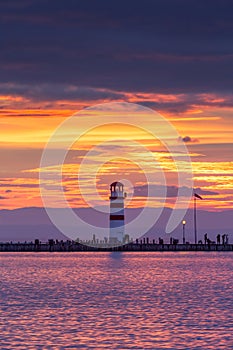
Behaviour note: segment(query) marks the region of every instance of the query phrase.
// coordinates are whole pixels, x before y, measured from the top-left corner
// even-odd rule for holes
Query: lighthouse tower
[[[122,243],[124,238],[124,200],[126,196],[126,193],[124,193],[124,185],[120,182],[115,182],[110,185],[110,198],[109,196],[110,202],[110,234],[109,239],[110,243]]]

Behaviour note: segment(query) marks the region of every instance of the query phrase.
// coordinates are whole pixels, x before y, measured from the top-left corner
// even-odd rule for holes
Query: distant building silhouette
[[[122,243],[124,239],[124,200],[126,196],[126,193],[124,193],[124,185],[120,182],[113,182],[110,186],[110,198],[109,196],[110,202],[110,232],[109,239],[110,243],[116,243],[120,242]]]

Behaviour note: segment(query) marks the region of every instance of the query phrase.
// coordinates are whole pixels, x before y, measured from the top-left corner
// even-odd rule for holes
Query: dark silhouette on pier
[[[168,252],[177,251],[233,251],[233,244],[228,244],[228,235],[224,234],[222,237],[222,245],[219,240],[219,234],[217,237],[217,243],[213,242],[205,235],[205,241],[204,245],[200,240],[198,244],[194,244],[186,242],[185,244],[179,244],[179,239],[171,238],[169,243],[165,243],[163,239],[160,236],[157,243],[154,239],[150,240],[149,237],[129,242],[129,243],[118,246],[114,246],[105,241],[98,243],[93,244],[95,245],[81,243],[80,241],[76,241],[66,240],[67,241],[49,239],[48,242],[42,242],[37,239],[33,242],[16,243],[10,242],[4,243],[0,243],[0,252],[71,252],[94,251],[133,251],[137,252],[142,251],[164,251]]]

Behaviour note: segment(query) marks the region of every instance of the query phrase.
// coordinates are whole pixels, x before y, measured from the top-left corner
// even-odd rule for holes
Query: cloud
[[[39,185],[38,184],[24,183],[0,183],[0,187],[10,187],[25,188],[38,188]],[[26,182],[26,179],[25,180]]]
[[[167,111],[173,113],[180,113],[202,108],[208,107],[208,108],[212,107],[219,108],[223,107],[228,108],[232,108],[233,106],[232,93],[193,93],[175,94],[171,95],[171,94],[164,95],[158,94],[150,94],[142,93],[137,95],[137,102],[142,104],[150,108]]]
[[[5,193],[11,193],[13,191],[11,190],[6,190]]]
[[[186,136],[184,137],[179,137],[179,141],[182,141],[186,143],[198,143],[199,141],[199,140],[195,138],[191,138],[190,136]]]
[[[121,91],[160,91],[169,92],[232,91],[232,78],[230,73],[233,69],[232,50],[233,25],[231,16],[233,4],[230,0],[207,0],[202,3],[201,8],[198,1],[172,0],[145,1],[135,0],[133,8],[130,0],[120,0],[110,6],[108,0],[99,0],[96,5],[92,0],[83,1],[57,0],[56,2],[40,1],[23,1],[20,7],[16,2],[0,1],[1,32],[5,34],[0,40],[1,47],[0,74],[2,81],[37,85],[44,84],[67,84]]]
[[[162,111],[178,114],[208,107],[223,108],[233,108],[232,95],[228,93],[197,93],[175,94],[150,92],[150,93],[138,91],[134,93],[123,91],[120,92],[112,89],[96,88],[63,83],[56,84],[52,83],[23,84],[19,83],[0,83],[0,92],[1,100],[5,101],[5,105],[0,106],[0,114],[9,117],[13,116],[26,117],[48,117],[53,115],[51,112],[46,114],[45,110],[55,108],[77,108],[77,104],[84,106],[93,103],[116,101],[120,102],[125,101],[138,103],[150,108]],[[40,103],[44,110],[39,112],[38,107],[30,109],[37,109],[37,114],[33,110],[30,114],[26,110],[29,103],[31,104]],[[13,107],[20,110],[17,113],[12,111]],[[11,105],[11,109],[9,109],[9,102]],[[209,118],[207,115],[205,118]]]
[[[7,197],[1,196],[0,195],[0,200],[7,199]]]
[[[213,191],[204,190],[200,188],[199,188],[195,188],[195,192],[200,195],[217,195],[220,193]]]
[[[187,192],[191,192],[190,191],[189,187],[183,186],[179,188],[176,186],[167,186],[155,185],[151,185],[151,189],[153,194],[153,196],[158,197],[163,195],[164,191],[168,191],[166,197],[168,198],[172,198],[177,197],[178,193],[178,189],[180,194],[180,195],[185,197]],[[148,187],[147,185],[144,185],[140,186],[135,186],[134,189],[134,196],[137,197],[148,197]],[[196,188],[195,190],[198,194],[203,195],[218,195],[218,192],[212,191],[203,190],[200,188]]]
[[[35,102],[40,101],[68,100],[71,101],[96,101],[106,99],[110,100],[113,99],[115,100],[124,98],[124,94],[116,91],[112,91],[107,89],[101,89],[70,84],[62,84],[44,83],[35,85],[33,84],[6,83],[5,83],[0,83],[0,94],[4,95],[8,95],[8,99],[12,98],[13,101],[14,96],[21,97],[27,100],[28,99]]]

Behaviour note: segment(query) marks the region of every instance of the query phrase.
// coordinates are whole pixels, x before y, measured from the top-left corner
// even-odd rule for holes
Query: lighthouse
[[[124,193],[124,185],[120,182],[113,182],[110,186],[110,198],[109,196],[110,202],[110,231],[109,242],[112,243],[123,243],[124,235],[124,200],[126,196],[126,193]]]

